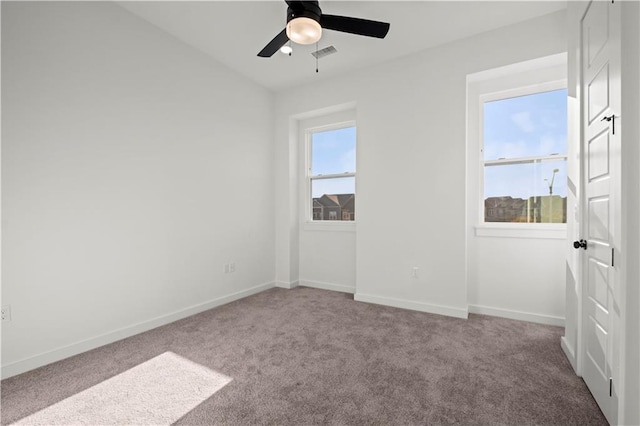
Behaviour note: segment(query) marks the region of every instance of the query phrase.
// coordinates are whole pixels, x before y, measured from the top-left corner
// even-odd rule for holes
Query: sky
[[[484,160],[506,159],[557,154],[566,154],[567,116],[567,90],[552,91],[484,103],[484,145],[483,150]],[[536,163],[509,165],[486,166],[484,174],[485,198],[497,196],[511,196],[515,198],[528,198],[532,196],[549,195],[549,185],[553,182],[552,190],[554,195],[566,196],[566,160],[556,160]]]
[[[341,129],[315,133],[312,136],[312,150],[311,154],[312,162],[312,175],[326,174],[338,174],[348,172],[356,172],[356,127],[349,127]],[[355,178],[351,177],[347,178],[313,180],[312,197],[316,198],[320,197],[324,194],[348,194],[355,193]]]

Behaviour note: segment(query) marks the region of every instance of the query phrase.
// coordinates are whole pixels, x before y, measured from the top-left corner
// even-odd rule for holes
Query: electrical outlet
[[[229,271],[230,273],[234,273],[236,269],[236,267],[235,262],[233,262],[229,264]]]
[[[417,267],[413,267],[411,273],[411,277],[415,279],[419,278],[418,277],[418,274],[419,268]]]
[[[5,305],[7,306],[3,306],[0,311],[1,313],[1,320],[4,321],[11,321],[11,309],[10,305]]]

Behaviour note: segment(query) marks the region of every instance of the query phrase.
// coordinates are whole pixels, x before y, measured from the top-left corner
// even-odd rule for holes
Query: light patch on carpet
[[[233,379],[170,352],[166,352],[158,356],[25,418],[13,424],[20,425],[153,425],[170,424],[182,417],[231,381]]]

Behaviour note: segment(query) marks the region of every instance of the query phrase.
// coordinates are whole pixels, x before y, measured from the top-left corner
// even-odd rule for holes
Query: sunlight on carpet
[[[170,424],[182,417],[231,381],[232,379],[170,352],[166,352],[156,357],[42,410],[24,418],[13,424],[20,425],[128,425]]]

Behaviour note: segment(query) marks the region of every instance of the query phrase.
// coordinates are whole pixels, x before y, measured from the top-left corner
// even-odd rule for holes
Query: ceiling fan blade
[[[283,29],[279,34],[274,37],[258,54],[259,57],[270,57],[276,52],[285,44],[289,41],[289,39],[286,33],[286,29]]]
[[[387,34],[390,27],[389,23],[349,17],[323,14],[320,20],[320,24],[322,28],[332,30],[371,37],[384,38]]]

